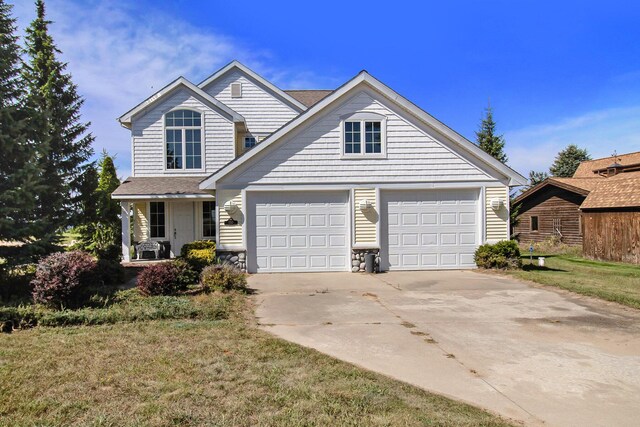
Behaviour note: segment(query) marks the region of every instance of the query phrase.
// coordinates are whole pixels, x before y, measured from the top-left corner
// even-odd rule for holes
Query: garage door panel
[[[249,262],[250,272],[340,271],[347,271],[350,265],[348,207],[348,192],[289,192],[269,193],[257,193],[249,195],[250,211],[255,217],[255,228],[251,227],[248,233],[253,233],[255,245],[250,250],[250,259],[252,255],[256,263]]]
[[[383,192],[383,203],[386,222],[386,245],[388,269],[426,269],[474,267],[473,256],[478,240],[478,190],[419,190],[417,191],[393,191]]]

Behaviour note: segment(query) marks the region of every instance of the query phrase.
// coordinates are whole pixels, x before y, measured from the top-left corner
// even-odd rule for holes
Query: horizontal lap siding
[[[133,140],[133,170],[134,176],[156,176],[164,174],[170,175],[183,174],[197,174],[212,173],[233,159],[235,155],[234,138],[234,124],[223,117],[185,90],[181,90],[166,100],[144,114],[134,117],[132,130]],[[204,151],[205,171],[191,172],[187,170],[166,172],[164,168],[164,146],[165,140],[163,132],[163,114],[181,107],[195,109],[202,113],[204,129],[202,134]]]
[[[365,245],[377,246],[377,234],[376,225],[378,221],[378,204],[376,200],[376,189],[354,189],[355,229],[355,244],[360,246]],[[367,200],[372,203],[373,209],[365,213],[359,207],[360,201]]]
[[[572,245],[580,245],[584,241],[580,227],[580,206],[585,197],[556,187],[550,187],[543,190],[537,195],[533,195],[527,200],[520,207],[514,232],[518,240],[523,243],[542,242],[553,238],[556,234],[554,230],[554,220],[560,220],[561,242]],[[538,216],[538,231],[531,231],[531,216]]]
[[[640,264],[640,212],[593,212],[587,211],[583,213],[584,235],[583,252],[586,257],[604,260],[617,261]]]
[[[298,112],[272,95],[238,70],[234,70],[222,78],[205,87],[205,91],[244,117],[249,131],[256,133],[272,133],[286,123],[297,116]],[[231,84],[236,82],[242,83],[242,98],[231,98]]]
[[[149,233],[147,214],[147,205],[146,201],[141,203],[134,203],[134,241],[139,242],[148,239]]]
[[[264,157],[230,176],[229,181],[242,184],[257,183],[271,184],[290,183],[341,183],[374,181],[379,182],[426,181],[430,182],[445,181],[491,180],[485,173],[454,153],[432,137],[385,106],[382,100],[376,99],[368,92],[361,91],[344,104],[325,115],[318,121],[289,139],[282,142],[280,146]],[[361,160],[341,159],[340,117],[358,111],[374,112],[387,117],[387,159],[365,159]]]
[[[485,191],[486,225],[486,241],[496,241],[509,239],[509,215],[508,208],[509,200],[507,187],[487,187]],[[502,200],[503,204],[497,211],[491,207],[491,200],[496,199]]]
[[[243,246],[242,225],[244,221],[245,210],[242,204],[242,197],[240,191],[218,191],[216,194],[219,213],[219,224],[220,234],[218,243],[222,246]],[[228,201],[231,201],[237,205],[239,209],[238,213],[234,215],[234,219],[239,222],[235,225],[225,225],[225,222],[231,218],[224,208],[224,204]]]

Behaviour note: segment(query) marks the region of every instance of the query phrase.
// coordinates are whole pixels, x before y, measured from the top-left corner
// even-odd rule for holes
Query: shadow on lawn
[[[544,266],[540,266],[533,264],[523,263],[522,268],[523,271],[544,271],[563,272],[567,272],[567,270],[552,268]]]

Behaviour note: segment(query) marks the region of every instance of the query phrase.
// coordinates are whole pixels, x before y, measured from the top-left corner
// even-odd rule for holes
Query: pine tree
[[[580,149],[575,144],[571,144],[559,152],[549,170],[552,176],[561,177],[572,177],[579,165],[582,161],[591,160],[591,158],[586,149]]]
[[[43,244],[54,243],[58,240],[60,231],[70,226],[80,210],[83,195],[80,191],[84,173],[88,166],[87,160],[92,156],[91,144],[94,138],[88,131],[89,123],[80,122],[80,109],[84,101],[77,93],[77,87],[73,83],[70,74],[66,73],[67,64],[60,61],[57,57],[61,52],[55,45],[49,31],[50,21],[46,20],[44,0],[36,0],[37,17],[26,30],[26,54],[29,59],[22,74],[28,89],[27,106],[34,111],[34,116],[39,122],[30,136],[44,153],[39,161],[45,185],[37,194],[37,205],[34,211],[42,226],[38,236]]]
[[[476,132],[476,138],[478,146],[483,150],[501,162],[506,163],[508,159],[507,155],[504,152],[505,141],[503,135],[496,135],[496,124],[493,118],[493,112],[491,106],[488,106],[486,110],[486,115],[482,120],[480,126],[480,130]]]
[[[38,151],[27,138],[30,122],[30,116],[24,105],[24,86],[20,71],[21,61],[15,22],[11,15],[12,6],[7,4],[4,0],[0,0],[0,145],[2,152],[0,159],[0,240],[9,240],[28,242],[35,232],[32,212],[36,204],[35,194],[38,188],[39,171],[37,165]],[[11,263],[18,262],[15,258],[18,252],[23,252],[22,247],[4,246],[3,256]]]
[[[544,171],[540,172],[539,172],[531,170],[529,173],[529,185],[528,187],[530,188],[542,182],[550,176]]]

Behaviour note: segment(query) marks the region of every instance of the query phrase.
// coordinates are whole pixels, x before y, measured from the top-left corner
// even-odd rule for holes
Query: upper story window
[[[386,117],[373,113],[356,113],[343,118],[342,127],[342,156],[345,158],[381,158],[386,156],[385,137]]]
[[[257,143],[256,137],[252,136],[245,136],[244,139],[244,146],[243,144],[244,150],[245,150],[249,149],[255,146]]]
[[[165,132],[166,154],[166,169],[176,170],[185,169],[202,169],[202,126],[201,113],[190,110],[176,110],[165,114]]]

